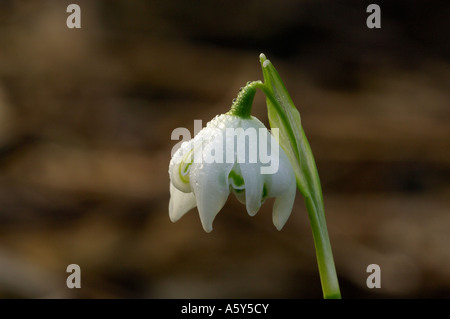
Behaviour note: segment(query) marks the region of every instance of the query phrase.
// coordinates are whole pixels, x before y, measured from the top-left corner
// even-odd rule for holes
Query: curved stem
[[[260,81],[252,81],[254,82],[249,81],[246,86],[240,89],[237,98],[233,100],[233,102],[230,110],[227,114],[238,116],[242,118],[251,118],[251,112],[253,101],[258,85],[263,83]]]
[[[340,299],[341,297],[334,261],[329,238],[324,214],[319,214],[311,198],[309,196],[305,201],[311,225],[316,252],[316,254],[324,299]]]

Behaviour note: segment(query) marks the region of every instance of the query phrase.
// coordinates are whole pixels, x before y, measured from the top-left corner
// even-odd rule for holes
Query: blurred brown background
[[[196,208],[173,225],[168,218],[169,185],[168,168],[172,146],[171,131],[179,126],[193,130],[194,119],[202,119],[204,124],[216,115],[227,111],[240,86],[251,80],[263,80],[258,57],[263,51],[277,68],[302,115],[302,121],[316,159],[323,188],[328,225],[343,298],[450,298],[450,7],[448,1],[380,1],[382,29],[367,29],[366,1],[229,1],[81,1],[5,1],[0,2],[0,298],[318,298],[322,296],[310,227],[303,201],[299,192],[292,216],[281,233],[271,223],[272,200],[268,201],[253,219],[232,195],[216,219],[213,233],[203,233]],[[80,4],[82,29],[66,28],[66,7],[71,3]],[[81,265],[81,289],[66,288],[66,266],[73,263]],[[368,289],[366,267],[375,263],[381,266],[381,289]],[[264,96],[258,92],[253,113],[268,125]]]

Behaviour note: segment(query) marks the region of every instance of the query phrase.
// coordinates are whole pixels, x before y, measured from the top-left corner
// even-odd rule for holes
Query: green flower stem
[[[234,99],[230,110],[227,114],[238,116],[242,118],[251,118],[251,112],[253,101],[256,91],[257,87],[263,83],[260,81],[255,81],[253,82],[249,81],[245,87],[241,88],[236,99]]]
[[[311,198],[305,198],[305,201],[311,225],[316,251],[316,255],[324,298],[329,299],[340,299],[341,297],[340,290],[334,263],[331,247],[324,215],[317,212],[314,204]]]
[[[316,254],[323,293],[324,298],[329,299],[340,299],[341,297],[332,251],[326,224],[325,215],[323,209],[318,208],[313,199],[311,195],[306,191],[297,177],[297,187],[304,197],[307,210],[311,225],[316,252]],[[268,99],[270,99],[273,104],[277,109],[281,120],[290,133],[290,134],[293,139],[294,135],[291,129],[286,115],[283,113],[279,104],[276,100],[271,91],[267,86],[261,83],[257,85],[265,94]],[[320,201],[322,201],[322,193],[321,192],[315,195],[318,196]],[[302,162],[295,165],[301,166]],[[306,178],[310,180],[312,178]],[[303,129],[302,132],[304,136]],[[317,170],[315,172],[317,175]]]
[[[304,197],[311,225],[324,298],[341,298],[339,286],[328,233],[326,224],[321,185],[317,169],[311,149],[301,124],[300,115],[292,101],[278,73],[269,60],[262,54],[260,58],[265,82],[254,82],[256,87],[260,88],[266,96],[270,124],[271,128],[276,127],[280,129],[280,144],[288,156],[293,166],[296,177],[297,187]]]

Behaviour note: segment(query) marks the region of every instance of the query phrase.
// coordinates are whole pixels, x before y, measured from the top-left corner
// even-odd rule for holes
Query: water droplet
[[[232,101],[232,103],[235,103],[236,102],[236,98],[235,97]]]

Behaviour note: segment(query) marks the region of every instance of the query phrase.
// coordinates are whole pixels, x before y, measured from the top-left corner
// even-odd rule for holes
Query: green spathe
[[[279,128],[279,143],[288,157],[294,169],[297,183],[297,187],[304,197],[312,228],[323,292],[325,298],[340,298],[340,292],[326,224],[321,185],[315,161],[309,144],[301,124],[301,117],[277,71],[273,65],[262,53],[260,58],[264,79],[264,84],[259,86],[266,95],[269,122],[271,128]]]

